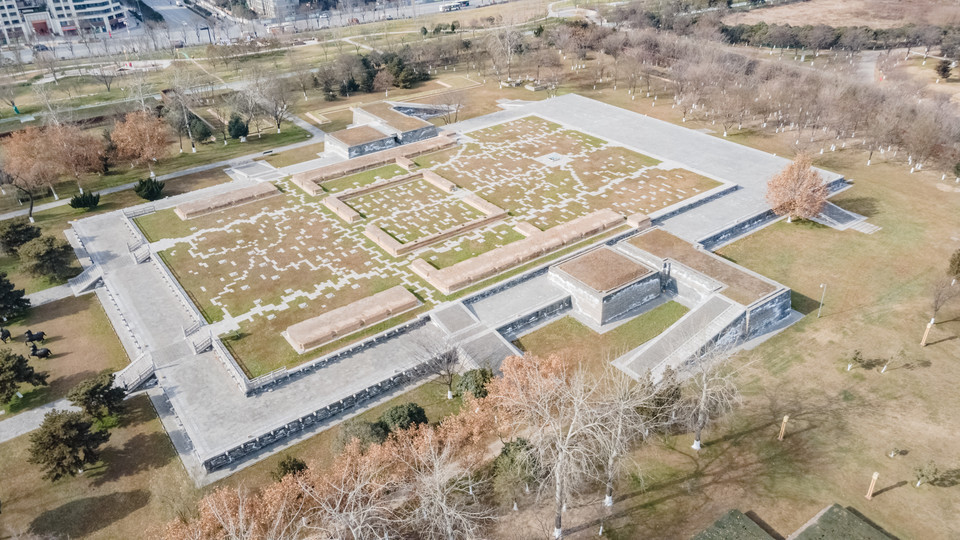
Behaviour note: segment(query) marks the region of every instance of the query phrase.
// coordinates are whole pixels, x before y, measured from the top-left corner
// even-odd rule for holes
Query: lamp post
[[[820,287],[822,290],[820,305],[819,305],[817,318],[820,318],[821,316],[822,309],[825,295],[826,288],[826,284],[821,282]]]

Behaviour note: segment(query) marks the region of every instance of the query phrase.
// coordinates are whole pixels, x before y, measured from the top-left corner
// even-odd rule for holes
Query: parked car
[[[51,50],[45,45],[41,44],[37,44],[32,47],[34,51],[40,52],[43,51],[47,51]]]

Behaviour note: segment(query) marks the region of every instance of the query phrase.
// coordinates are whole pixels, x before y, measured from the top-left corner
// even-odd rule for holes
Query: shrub
[[[99,193],[86,192],[76,195],[71,198],[70,205],[73,208],[78,209],[82,208],[88,210],[94,209],[99,205],[100,197]]]
[[[16,289],[13,284],[8,278],[6,273],[0,271],[0,317],[6,320],[12,320],[25,314],[30,305],[30,300],[26,298],[24,289]]]
[[[294,456],[287,455],[280,460],[275,470],[271,475],[275,481],[280,482],[286,475],[297,474],[306,471],[308,467],[304,461]]]
[[[379,444],[385,441],[389,433],[389,428],[382,421],[370,422],[355,420],[342,424],[335,442],[335,450],[340,451],[347,446],[355,439],[359,440],[361,447],[365,448],[372,444]]]
[[[234,113],[231,116],[228,123],[228,132],[230,137],[234,139],[238,139],[242,137],[246,137],[250,131],[248,125],[244,122],[240,116]]]
[[[194,141],[201,142],[209,140],[212,135],[212,131],[205,121],[195,117],[190,123],[191,132]]]
[[[102,419],[109,415],[115,415],[122,412],[124,399],[126,394],[125,390],[114,385],[114,374],[104,373],[81,382],[71,389],[67,397],[75,406],[79,407],[92,418]]]
[[[426,424],[428,421],[425,411],[420,405],[411,402],[395,406],[385,411],[380,418],[380,422],[387,426],[390,431],[403,430],[415,425],[422,424]]]
[[[157,200],[163,197],[162,192],[164,188],[164,183],[152,178],[139,180],[134,189],[137,195],[146,200],[151,201]]]
[[[41,230],[37,227],[29,222],[25,216],[8,220],[0,221],[0,246],[5,252],[15,255],[20,247],[30,241],[41,236]]]
[[[486,387],[493,377],[492,370],[484,368],[470,370],[464,373],[462,377],[458,380],[456,390],[457,394],[462,396],[469,393],[478,398],[486,397],[488,393]]]
[[[44,236],[33,240],[22,246],[18,252],[21,260],[25,267],[26,271],[35,276],[44,276],[57,279],[65,279],[72,274],[71,262],[74,256],[72,247],[65,240],[49,236]]]

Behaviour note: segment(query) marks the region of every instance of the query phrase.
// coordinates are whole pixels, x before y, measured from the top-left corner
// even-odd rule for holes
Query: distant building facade
[[[295,15],[299,4],[299,0],[248,0],[248,7],[259,15],[261,18],[282,20],[289,16]]]
[[[0,31],[5,42],[51,35],[77,35],[83,33],[105,32],[123,27],[125,23],[125,10],[117,0],[0,0]]]

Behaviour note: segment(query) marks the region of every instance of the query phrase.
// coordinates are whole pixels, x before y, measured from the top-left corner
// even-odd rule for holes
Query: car
[[[51,49],[45,45],[41,44],[37,44],[33,46],[33,50],[39,52],[44,51],[48,51]]]

